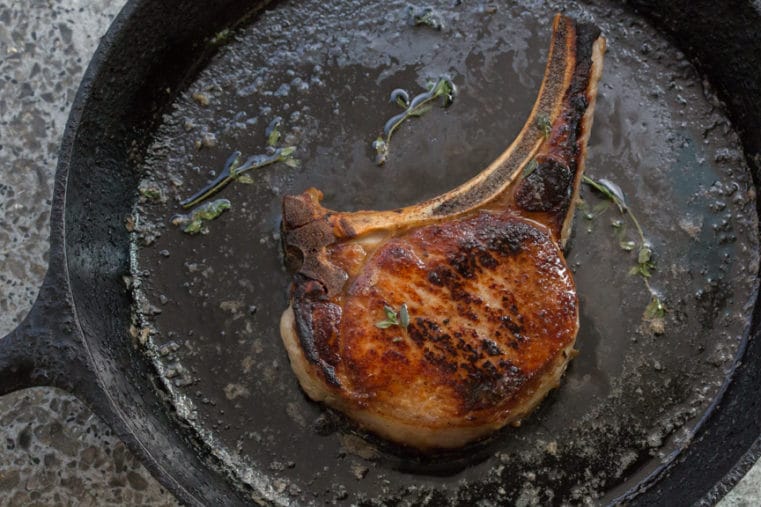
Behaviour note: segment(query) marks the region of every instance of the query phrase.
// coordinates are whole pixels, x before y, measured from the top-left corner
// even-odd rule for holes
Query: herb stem
[[[630,273],[640,275],[646,288],[651,296],[651,301],[645,313],[653,317],[662,317],[665,309],[658,293],[651,285],[649,279],[655,266],[652,256],[652,247],[645,237],[644,232],[638,219],[627,205],[622,191],[615,183],[602,179],[597,181],[585,175],[582,181],[590,186],[616,205],[621,213],[629,216],[637,231],[640,241],[637,257],[637,265],[631,269]],[[634,249],[635,243],[631,241],[626,242],[622,240],[621,244],[624,249],[629,251]]]
[[[622,195],[618,195],[612,191],[609,187],[583,174],[583,182],[589,185],[609,199],[614,202],[622,213],[627,213],[630,217],[637,230],[639,236],[643,244],[647,243],[643,230],[637,218],[625,202]]]
[[[290,160],[292,155],[296,147],[277,148],[272,155],[254,155],[250,157],[240,166],[241,151],[236,151],[232,153],[225,163],[223,169],[215,179],[190,197],[180,202],[181,206],[186,209],[190,208],[203,201],[220,191],[231,182],[250,170],[257,169],[282,161],[286,162]]]
[[[647,241],[645,238],[643,230],[640,225],[639,222],[636,217],[631,211],[631,210],[627,208],[626,210],[633,223],[634,224],[643,245],[647,243]]]
[[[241,151],[235,151],[229,156],[224,165],[223,169],[220,173],[214,180],[190,197],[180,202],[180,205],[185,209],[191,208],[219,191],[227,185],[234,178],[230,175],[238,167]]]
[[[643,278],[644,282],[645,285],[651,295],[651,296],[658,297],[658,293],[654,290],[650,284],[648,279],[647,278]]]
[[[428,92],[417,96],[411,101],[407,109],[403,112],[391,118],[384,127],[385,141],[389,143],[394,131],[405,121],[411,117],[420,115],[426,104],[437,99],[438,95],[436,95],[432,92]]]

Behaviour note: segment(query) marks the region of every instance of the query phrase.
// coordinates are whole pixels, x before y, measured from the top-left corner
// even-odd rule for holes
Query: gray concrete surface
[[[125,0],[9,0],[0,0],[0,336],[10,331],[28,312],[46,269],[49,210],[58,145],[79,80],[100,38]],[[154,480],[104,424],[74,397],[54,389],[38,388],[0,397],[0,505],[175,505],[177,501]],[[757,464],[719,505],[723,507],[748,507],[761,505],[761,464]]]
[[[125,0],[9,0],[0,0],[0,337],[10,331],[27,313],[40,285],[47,263],[49,210],[58,146],[78,84],[99,39]],[[0,397],[0,506],[53,505],[140,505],[163,506],[176,505],[175,499],[156,482],[101,420],[73,396],[54,389],[36,388]]]

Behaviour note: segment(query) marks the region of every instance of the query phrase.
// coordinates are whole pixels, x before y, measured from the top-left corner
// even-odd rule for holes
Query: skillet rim
[[[106,396],[104,400],[86,392],[78,392],[91,407],[113,427],[118,434],[158,480],[184,502],[196,504],[197,498],[160,464],[155,455],[131,429],[126,422],[129,418],[110,394],[96,362],[96,354],[77,313],[77,301],[70,281],[69,262],[66,256],[66,207],[69,176],[82,117],[86,113],[92,90],[104,68],[108,66],[108,58],[124,29],[149,0],[128,0],[103,37],[88,66],[77,92],[66,126],[59,150],[59,160],[56,171],[51,214],[51,254],[50,269],[59,268],[66,291],[71,297],[75,323],[88,361],[98,381],[98,390]],[[703,498],[724,493],[740,479],[761,455],[761,434],[742,456]],[[652,481],[635,487],[635,496],[627,499],[639,502],[642,494],[668,479],[673,467],[684,456],[681,452],[674,462],[669,461]],[[714,415],[715,408],[724,402],[726,393],[735,383],[737,370],[733,369],[711,406],[697,425],[696,441],[706,421]],[[759,306],[757,301],[751,327],[752,333],[739,349],[736,366],[741,366],[749,340],[757,342],[759,338],[758,321]],[[215,473],[207,463],[203,463],[209,473]],[[750,3],[760,13],[761,5]],[[754,172],[754,182],[758,183],[757,172]],[[658,26],[660,32],[673,36]],[[694,441],[691,446],[698,445]]]

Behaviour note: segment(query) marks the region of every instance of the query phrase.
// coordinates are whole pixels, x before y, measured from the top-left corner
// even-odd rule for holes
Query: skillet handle
[[[7,336],[0,340],[0,395],[33,386],[55,386],[71,392],[88,379],[94,379],[93,373],[89,364],[86,360],[86,352],[75,324],[73,305],[65,281],[49,269],[39,295],[30,312],[18,327]]]

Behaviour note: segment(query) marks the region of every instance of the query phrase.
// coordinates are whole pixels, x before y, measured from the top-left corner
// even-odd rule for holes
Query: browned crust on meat
[[[508,213],[500,215],[485,213],[421,227],[387,241],[366,261],[363,268],[339,299],[330,299],[320,290],[296,295],[282,330],[294,368],[311,396],[343,411],[374,432],[399,440],[392,435],[404,435],[404,443],[421,448],[456,446],[524,417],[563,373],[578,330],[578,308],[574,284],[557,245],[545,228]],[[408,327],[376,328],[375,323],[383,319],[383,305],[397,307],[406,302],[412,319]],[[306,333],[313,337],[308,348],[300,337]],[[295,286],[316,287],[312,281]]]
[[[575,353],[572,344],[565,348],[548,363],[544,371],[538,372],[536,376],[528,381],[513,399],[515,408],[508,419],[498,418],[476,425],[463,425],[461,420],[450,420],[448,425],[427,425],[418,421],[412,421],[390,417],[379,417],[373,411],[363,408],[330,390],[325,389],[318,376],[314,376],[314,366],[305,356],[295,332],[293,312],[290,306],[283,315],[281,322],[281,334],[290,358],[291,365],[302,387],[310,398],[347,414],[364,428],[392,441],[411,446],[423,450],[442,448],[456,448],[489,435],[508,424],[517,425],[536,408],[551,390],[557,387],[570,359]]]
[[[289,267],[295,271],[290,307],[284,314],[280,329],[293,367],[308,396],[344,412],[365,427],[387,438],[423,449],[459,446],[527,415],[557,383],[571,356],[578,328],[578,305],[573,281],[562,254],[580,181],[604,47],[598,30],[558,15],[553,22],[553,37],[544,80],[532,113],[515,142],[479,175],[451,192],[417,205],[391,211],[340,213],[321,207],[322,192],[312,188],[297,196],[287,196],[283,203],[283,242]],[[375,327],[384,317],[384,304],[397,309],[404,303],[410,308],[410,326]],[[538,117],[546,115],[552,126],[548,139],[537,125]],[[524,177],[524,169],[535,160],[534,172]]]

